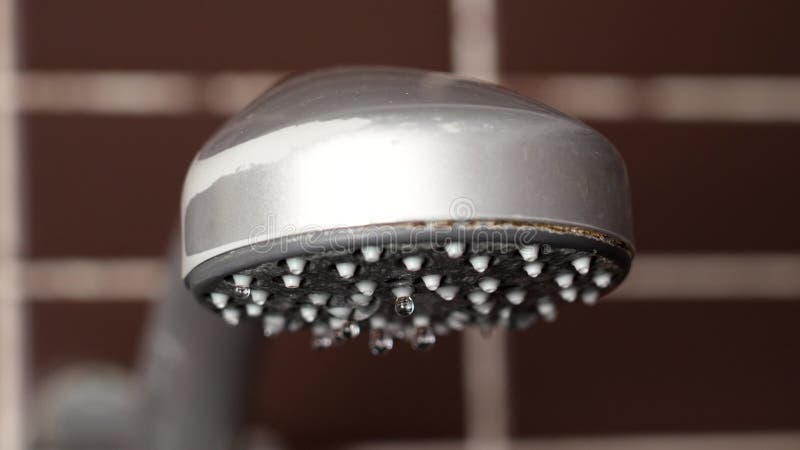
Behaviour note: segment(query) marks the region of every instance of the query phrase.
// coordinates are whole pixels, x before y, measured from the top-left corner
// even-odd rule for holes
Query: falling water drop
[[[360,334],[360,326],[354,322],[350,321],[346,322],[338,332],[340,337],[347,340],[355,338]]]
[[[403,296],[396,299],[394,307],[395,311],[398,315],[402,317],[407,317],[414,313],[415,306],[414,302],[412,298],[407,296]]]

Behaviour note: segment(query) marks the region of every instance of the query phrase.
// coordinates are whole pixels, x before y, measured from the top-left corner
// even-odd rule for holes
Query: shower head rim
[[[387,223],[355,227],[345,227],[294,234],[242,246],[207,260],[197,266],[186,275],[185,284],[197,296],[205,295],[221,279],[234,273],[238,273],[268,262],[275,262],[294,257],[310,256],[302,243],[305,239],[313,239],[319,253],[331,250],[331,243],[342,237],[348,240],[347,252],[354,252],[365,246],[401,245],[450,241],[473,243],[473,237],[482,232],[501,233],[509,239],[500,244],[525,245],[548,245],[567,248],[603,256],[615,261],[622,270],[621,283],[628,272],[636,251],[632,245],[619,237],[585,227],[539,222],[502,220],[492,221],[485,220],[465,222],[453,221]],[[391,230],[393,241],[381,241],[375,230]]]

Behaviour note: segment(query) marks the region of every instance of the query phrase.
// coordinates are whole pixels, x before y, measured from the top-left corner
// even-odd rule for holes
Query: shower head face
[[[233,325],[249,318],[261,321],[266,336],[310,327],[315,348],[327,348],[369,329],[371,352],[379,354],[391,349],[396,339],[409,340],[415,349],[430,348],[437,336],[467,326],[526,328],[538,319],[553,320],[558,301],[593,303],[620,283],[627,274],[633,253],[630,202],[625,166],[615,149],[593,129],[554,110],[498,87],[437,73],[383,68],[323,70],[291,79],[265,93],[227,123],[195,157],[186,179],[182,202],[183,272],[187,285],[203,303]]]

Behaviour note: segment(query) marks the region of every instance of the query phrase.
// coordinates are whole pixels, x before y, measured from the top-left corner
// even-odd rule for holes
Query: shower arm
[[[213,315],[198,306],[180,278],[180,252],[177,238],[167,258],[169,263],[168,275],[162,296],[153,308],[146,330],[140,361],[141,389],[136,441],[138,448],[149,450],[225,450],[233,448],[242,412],[244,388],[258,332],[257,327],[240,327],[233,329]]]

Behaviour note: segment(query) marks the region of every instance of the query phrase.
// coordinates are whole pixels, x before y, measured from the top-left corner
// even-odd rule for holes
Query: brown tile
[[[427,352],[413,352],[405,342],[397,342],[394,350],[381,358],[372,357],[368,352],[366,336],[330,351],[320,353],[309,350],[309,335],[304,333],[284,336],[265,344],[260,354],[255,396],[249,422],[276,432],[299,448],[320,447],[334,447],[341,442],[387,439],[457,438],[463,436],[461,384],[460,337],[451,335],[440,339],[432,350]]]
[[[22,38],[21,58],[24,68],[41,69],[121,69],[242,70],[260,69],[281,70],[343,64],[375,64],[416,66],[442,70],[449,67],[449,29],[448,2],[444,0],[350,0],[331,2],[305,0],[200,2],[185,0],[163,2],[154,0],[109,2],[101,0],[89,0],[78,3],[35,0],[20,3]]]
[[[600,433],[798,429],[800,420],[795,413],[800,397],[800,361],[795,357],[800,351],[800,302],[772,302],[755,300],[747,302],[654,302],[602,303],[594,308],[578,306],[564,308],[556,324],[539,324],[530,331],[510,334],[513,435],[518,436],[569,433]],[[459,336],[442,339],[431,353],[413,353],[402,345],[383,359],[369,356],[364,339],[326,353],[310,352],[305,332],[263,341],[252,377],[253,392],[248,400],[248,427],[259,426],[270,430],[297,448],[331,448],[345,442],[386,439],[461,438],[463,408]],[[29,305],[31,370],[34,380],[59,368],[79,362],[105,362],[132,368],[135,364],[148,305],[144,303],[91,303],[37,302]]]
[[[197,149],[223,120],[216,117],[122,117],[30,115],[22,120],[26,167],[28,254],[33,257],[86,255],[91,256],[146,255],[160,254],[165,250],[170,233],[178,222],[180,190],[186,170]]]
[[[534,2],[526,0],[500,0],[499,14],[502,65],[505,70],[586,72],[669,73],[719,73],[726,72],[749,73],[797,73],[800,69],[800,29],[796,25],[796,19],[800,13],[800,3],[793,0],[778,0],[766,2],[754,0],[716,0],[700,2],[691,0],[644,2],[633,0],[609,0],[593,2],[577,0]]]
[[[797,357],[800,352],[800,302],[751,301],[715,303],[687,302],[602,303],[594,308],[579,306],[564,309],[556,323],[536,326],[530,331],[512,335],[511,344],[513,435],[520,436],[544,434],[697,431],[701,430],[732,431],[795,429],[800,428],[796,406],[800,400],[800,361]]]
[[[33,302],[28,304],[28,336],[31,374],[35,381],[57,370],[74,364],[87,363],[106,363],[133,369],[137,363],[140,337],[143,329],[148,307],[147,302],[138,302],[80,303],[54,300],[47,302]]]
[[[800,228],[800,211],[790,206],[797,202],[796,174],[800,159],[795,143],[800,141],[800,125],[623,122],[595,122],[591,124],[609,138],[621,152],[627,164],[634,202],[634,230],[639,251],[795,251],[800,249],[800,235],[792,231]]]

